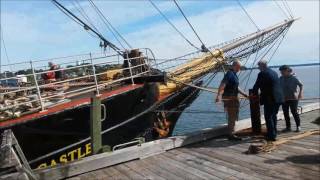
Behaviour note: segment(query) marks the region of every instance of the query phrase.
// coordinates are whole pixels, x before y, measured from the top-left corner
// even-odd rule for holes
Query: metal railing
[[[153,55],[152,51],[148,48],[138,49],[142,52],[142,56],[131,58],[125,58],[117,54],[111,55],[100,54],[100,55],[90,53],[79,56],[71,56],[60,58],[46,60],[58,65],[57,61],[63,61],[60,65],[59,69],[48,70],[36,69],[38,63],[45,63],[45,60],[41,60],[25,62],[14,64],[10,64],[11,67],[24,64],[25,65],[29,64],[27,73],[20,73],[24,78],[28,79],[28,85],[24,86],[10,87],[6,82],[21,80],[21,77],[16,77],[16,76],[0,78],[0,98],[5,99],[9,96],[14,96],[20,93],[26,98],[34,98],[21,102],[14,102],[15,99],[11,97],[11,104],[3,102],[2,106],[0,100],[0,113],[7,110],[16,108],[27,103],[40,103],[41,110],[45,110],[48,106],[46,102],[58,97],[62,97],[69,98],[90,92],[95,92],[99,94],[101,90],[108,88],[110,86],[131,80],[131,84],[134,84],[134,78],[150,73],[151,66],[155,64],[154,57],[150,59],[147,55]],[[56,73],[59,72],[63,72],[69,76],[65,77],[52,82],[46,82],[42,77],[49,73]],[[117,63],[122,61],[128,61],[128,67],[123,67],[122,64]],[[50,91],[44,91],[44,89],[54,89],[53,94],[47,93]],[[76,60],[72,62],[64,62],[64,58]],[[133,64],[134,60],[139,60],[140,63]],[[13,74],[20,71],[12,71],[9,73]],[[63,90],[64,87],[68,87],[68,90]],[[79,61],[84,62],[79,65]],[[6,67],[10,65],[2,65]],[[64,67],[60,66],[62,65],[67,65]],[[125,74],[124,72],[130,72]]]

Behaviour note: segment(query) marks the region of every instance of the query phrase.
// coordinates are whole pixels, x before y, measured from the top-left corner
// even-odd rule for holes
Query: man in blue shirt
[[[242,94],[243,96],[248,97],[248,95],[239,88],[239,80],[237,74],[240,71],[241,65],[240,61],[236,60],[232,63],[232,67],[225,75],[223,79],[220,84],[216,98],[216,102],[219,102],[221,99],[221,93],[224,104],[225,110],[227,113],[228,124],[229,136],[229,140],[242,140],[234,134],[235,132],[235,123],[238,119],[239,109],[239,104],[238,93]]]
[[[260,104],[265,106],[264,107],[264,115],[267,128],[267,134],[266,139],[270,141],[274,141],[276,140],[277,132],[277,114],[280,106],[283,101],[283,96],[278,75],[275,71],[269,68],[268,68],[266,60],[262,60],[258,62],[258,65],[260,72],[258,75],[257,79],[253,87],[253,91],[256,96],[258,94],[258,90],[260,90]]]

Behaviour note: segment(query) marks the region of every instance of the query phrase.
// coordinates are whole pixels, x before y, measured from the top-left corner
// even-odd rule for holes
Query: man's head
[[[289,76],[291,74],[292,70],[288,65],[283,65],[279,67],[279,71],[280,71],[282,76]]]
[[[232,64],[232,68],[235,72],[239,72],[241,68],[241,64],[239,60],[234,60]]]
[[[54,66],[54,63],[52,62],[48,62],[48,65],[50,68]]]
[[[48,65],[51,71],[52,70],[57,69],[58,66],[52,62],[49,62]]]
[[[267,61],[265,60],[260,60],[258,63],[258,67],[260,71],[262,71],[266,70],[268,66],[267,65]]]

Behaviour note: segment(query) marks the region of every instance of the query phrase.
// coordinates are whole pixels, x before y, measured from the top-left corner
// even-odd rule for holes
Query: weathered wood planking
[[[166,179],[291,179],[320,179],[320,163],[319,150],[309,148],[305,146],[298,146],[290,142],[281,145],[274,151],[270,153],[262,153],[255,155],[248,155],[244,154],[251,142],[250,139],[239,142],[229,141],[224,137],[220,137],[168,151],[164,153],[142,159],[129,162],[132,165],[131,170],[136,172],[141,175],[141,171],[152,169],[153,172]],[[304,126],[312,123],[309,122],[319,115],[319,110],[301,115],[303,121],[302,130],[308,130],[317,129],[320,127],[314,124],[310,126]],[[318,144],[319,135],[311,135],[294,141],[306,143],[313,143],[312,145],[315,149]],[[290,136],[297,135],[296,132],[288,133],[280,133],[279,138],[286,137],[290,133]],[[151,175],[145,172],[144,179],[153,179]],[[284,121],[279,121],[279,127],[284,127]],[[127,162],[122,164],[111,167],[114,168],[128,164]],[[96,174],[99,170],[87,173]],[[108,167],[103,170],[108,171]],[[111,177],[106,175],[105,178]]]
[[[146,170],[154,174],[159,174],[163,178],[172,177],[169,179],[177,179],[178,176],[174,174],[159,168],[150,161],[148,157],[176,148],[199,142],[205,141],[214,137],[224,135],[227,129],[226,124],[215,128],[209,128],[182,136],[177,136],[145,143],[140,146],[133,146],[110,153],[106,153],[94,155],[75,162],[48,169],[36,170],[37,175],[42,179],[60,179],[68,177],[72,177],[81,174],[79,177],[86,176],[84,173],[121,163],[137,159],[142,159],[146,158],[146,161],[142,161],[140,162],[146,166],[151,166]],[[251,127],[251,119],[246,119],[237,122],[236,126],[236,130],[246,129]],[[313,111],[311,110],[319,109],[319,103],[304,106],[304,112]],[[202,169],[205,173],[200,175],[202,179],[211,174],[209,169]],[[221,179],[225,176],[224,171],[216,174],[216,179]],[[131,175],[121,173],[117,175],[118,178],[120,176],[127,177]],[[240,166],[238,170],[242,172],[240,169],[250,170],[250,168],[242,167]],[[137,171],[133,170],[127,173],[133,173]],[[256,176],[248,178],[254,180]],[[240,174],[245,178],[246,174]],[[121,167],[122,169],[126,169],[126,167]],[[140,173],[139,176],[145,176]],[[261,122],[264,123],[263,117]],[[120,171],[119,170],[112,168],[116,171]],[[258,174],[262,177],[265,175]],[[232,180],[232,175],[229,176]],[[265,177],[269,177],[266,174]]]
[[[124,162],[136,159],[149,157],[150,156],[164,152],[168,150],[194,143],[204,141],[211,138],[219,136],[224,135],[227,129],[226,125],[224,125],[214,128],[209,128],[199,131],[183,136],[177,136],[145,143],[140,146],[135,146],[119,150],[112,153],[105,153],[96,155],[80,160],[76,162],[64,165],[49,169],[35,171],[39,176],[48,179],[58,179],[73,176],[105,167]],[[251,127],[251,119],[246,119],[237,122],[236,126],[236,130],[241,130],[246,129]],[[319,109],[319,103],[314,103],[303,107],[304,112],[311,111],[315,109]],[[262,118],[262,123],[264,123],[264,118]]]

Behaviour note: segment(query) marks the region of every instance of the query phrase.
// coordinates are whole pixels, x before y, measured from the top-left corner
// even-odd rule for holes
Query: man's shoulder
[[[230,70],[228,70],[224,76],[227,77],[232,77],[233,76],[233,72]]]
[[[270,68],[267,68],[266,72],[274,74],[276,74],[278,73],[274,70]]]

